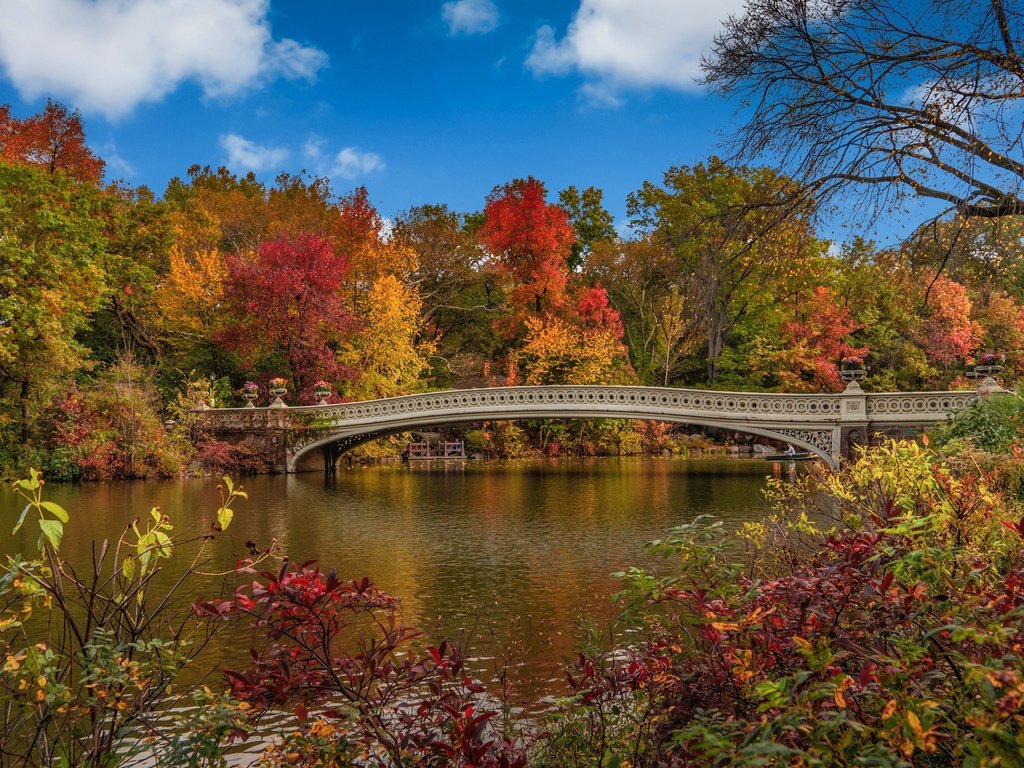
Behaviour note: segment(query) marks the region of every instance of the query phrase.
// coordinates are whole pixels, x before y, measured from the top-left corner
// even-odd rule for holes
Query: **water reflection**
[[[426,628],[431,635],[468,638],[479,673],[489,674],[506,662],[516,665],[527,688],[555,676],[556,662],[572,653],[580,619],[601,627],[611,624],[610,596],[618,588],[610,573],[645,561],[643,544],[699,514],[710,512],[734,526],[765,514],[760,491],[772,466],[760,461],[619,458],[584,460],[543,460],[409,467],[341,468],[333,479],[317,474],[248,478],[244,483],[251,500],[237,506],[233,531],[239,539],[219,543],[217,556],[227,562],[246,554],[242,543],[248,538],[264,546],[274,539],[293,561],[315,560],[347,577],[369,576],[384,590],[402,596],[406,622]],[[65,536],[65,552],[72,561],[88,559],[92,539],[117,538],[132,519],[159,505],[183,528],[205,530],[219,501],[216,479],[183,480],[48,486],[48,496],[73,512]],[[221,634],[206,660],[208,664],[244,665],[248,639]],[[2,545],[5,551],[31,550],[37,531],[28,530]],[[0,503],[12,521],[18,506],[13,494],[4,488]]]

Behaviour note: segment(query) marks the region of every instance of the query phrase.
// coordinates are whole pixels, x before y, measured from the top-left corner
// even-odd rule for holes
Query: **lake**
[[[765,461],[732,459],[628,458],[533,460],[340,468],[334,478],[318,473],[244,478],[249,500],[238,503],[230,532],[237,538],[218,542],[216,557],[225,568],[245,553],[246,539],[265,547],[272,539],[293,562],[312,560],[346,578],[369,577],[381,588],[402,598],[406,623],[423,628],[431,641],[447,637],[465,642],[474,671],[487,681],[507,671],[517,699],[524,703],[561,690],[559,662],[572,655],[585,628],[608,637],[615,613],[610,597],[621,587],[611,574],[634,565],[658,565],[645,555],[644,543],[701,514],[712,514],[734,527],[767,514],[761,492],[773,466]],[[45,495],[71,511],[62,550],[73,563],[87,563],[94,539],[116,539],[131,520],[157,505],[174,521],[177,532],[206,530],[219,501],[215,478],[159,481],[47,485]],[[201,658],[203,670],[246,663],[250,637],[223,632]],[[3,551],[27,551],[33,547],[38,528],[32,523],[12,542],[5,522]],[[12,526],[21,506],[10,490],[2,490],[0,504]]]

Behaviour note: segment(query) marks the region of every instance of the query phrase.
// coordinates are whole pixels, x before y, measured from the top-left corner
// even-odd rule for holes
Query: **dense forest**
[[[7,475],[37,465],[53,478],[103,478],[177,474],[197,462],[187,413],[198,404],[240,405],[243,386],[257,387],[264,405],[270,378],[285,378],[291,403],[315,403],[314,387],[328,384],[333,400],[385,397],[432,389],[520,384],[644,384],[746,390],[819,391],[841,389],[838,371],[845,360],[868,367],[867,390],[913,390],[968,386],[964,375],[979,354],[1005,355],[1007,379],[1014,381],[1024,334],[1024,231],[1019,216],[941,220],[917,231],[898,248],[883,249],[858,238],[837,245],[817,235],[815,207],[791,179],[767,167],[736,167],[714,156],[692,167],[673,167],[628,197],[628,235],[617,230],[597,188],[554,190],[532,177],[497,184],[477,211],[461,212],[432,201],[387,218],[377,211],[367,188],[338,191],[329,179],[281,173],[271,185],[226,170],[194,166],[160,193],[105,180],[104,161],[88,147],[80,115],[53,101],[40,113],[19,119],[0,107],[0,466]],[[496,424],[470,435],[476,447],[498,456],[527,452],[636,453],[665,437],[654,424]],[[244,456],[227,456],[223,445],[199,446],[198,460],[218,469],[244,469]]]

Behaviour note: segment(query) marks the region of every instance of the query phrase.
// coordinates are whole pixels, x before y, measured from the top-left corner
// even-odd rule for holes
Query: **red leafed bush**
[[[276,748],[280,755],[301,755],[308,765],[321,765],[327,754],[334,760],[360,755],[364,765],[473,766],[477,768],[514,768],[525,765],[525,752],[491,725],[497,711],[487,705],[483,687],[466,674],[460,649],[445,643],[422,650],[412,642],[422,634],[401,624],[398,601],[367,581],[341,581],[333,571],[325,573],[307,563],[293,569],[286,563],[277,574],[266,573],[229,600],[196,603],[196,611],[206,615],[250,619],[265,645],[251,649],[252,664],[246,669],[225,671],[233,696],[260,709],[293,706],[300,728]],[[310,723],[310,707],[320,708]]]
[[[864,457],[802,498],[807,510],[817,502],[841,514],[847,525],[831,535],[814,534],[806,516],[774,521],[783,538],[773,554],[796,552],[783,543],[795,531],[816,544],[807,559],[785,554],[775,576],[727,550],[728,532],[704,519],[679,528],[652,548],[681,565],[673,576],[655,576],[634,568],[627,575],[631,642],[613,652],[580,657],[569,676],[575,694],[570,707],[554,719],[550,738],[541,748],[545,765],[583,765],[572,756],[582,743],[601,760],[617,759],[635,766],[859,765],[984,766],[1015,764],[1024,748],[1024,674],[1020,662],[1024,643],[1024,528],[1017,508],[988,488],[984,476],[953,476],[936,455],[913,444],[893,444]]]
[[[265,454],[258,446],[245,442],[235,444],[213,439],[207,439],[199,444],[194,464],[204,472],[216,475],[246,475],[265,474],[273,471],[274,467]]]

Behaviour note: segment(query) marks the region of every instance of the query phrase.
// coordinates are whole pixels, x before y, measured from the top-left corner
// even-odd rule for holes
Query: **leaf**
[[[919,739],[923,737],[923,729],[919,717],[912,711],[907,711],[907,723],[915,736]]]
[[[124,577],[129,580],[133,579],[136,569],[136,560],[131,556],[129,555],[123,560],[121,569]]]
[[[67,512],[64,508],[52,501],[42,501],[40,505],[56,517],[63,523],[67,523],[69,519],[69,516]]]
[[[60,521],[45,519],[40,519],[39,524],[43,534],[55,549],[59,548],[63,534],[63,525]]]
[[[170,558],[172,549],[171,540],[167,535],[160,531],[155,531],[154,534],[157,544],[156,555]]]
[[[221,507],[217,513],[217,519],[222,531],[228,528],[233,518],[233,510],[226,507]]]
[[[12,531],[12,535],[16,533],[20,528],[24,522],[28,512],[32,507],[33,505],[30,503],[25,506],[15,526]]]

